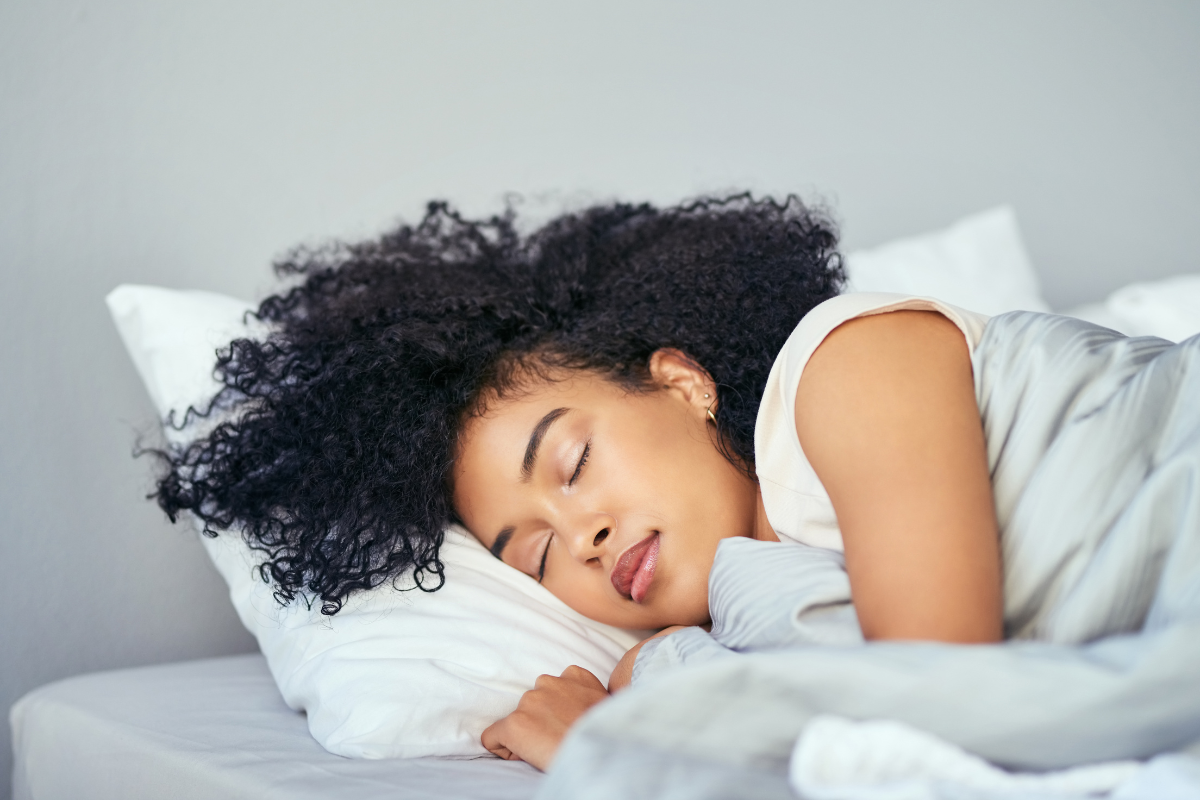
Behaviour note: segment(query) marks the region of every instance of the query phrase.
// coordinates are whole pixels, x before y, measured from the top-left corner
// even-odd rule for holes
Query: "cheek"
[[[712,442],[700,440],[695,432],[690,435],[675,437],[663,447],[644,453],[636,468],[623,477],[622,484],[626,491],[663,515],[663,525],[673,536],[695,541],[701,549],[715,552],[715,541],[729,536],[749,535],[752,531],[753,503],[756,493],[754,484],[723,457]]]
[[[631,419],[614,429],[610,438],[612,465],[611,477],[617,489],[626,497],[641,497],[656,504],[668,503],[702,485],[712,465],[706,455],[714,448],[689,429],[678,413],[666,414],[659,413]]]
[[[717,538],[690,535],[686,532],[681,536],[664,537],[661,556],[662,570],[659,596],[650,598],[655,611],[664,618],[663,624],[699,625],[709,621],[708,582],[715,553]]]

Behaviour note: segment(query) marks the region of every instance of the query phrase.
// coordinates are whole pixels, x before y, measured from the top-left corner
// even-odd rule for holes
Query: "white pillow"
[[[1129,284],[1112,293],[1105,301],[1078,306],[1060,313],[1097,324],[1131,336],[1153,336],[1178,342],[1200,333],[1200,272],[1172,277],[1158,281]]]
[[[1013,210],[1006,205],[962,219],[943,230],[915,237],[900,239],[869,250],[853,252],[846,256],[847,291],[891,292],[933,297],[989,316],[1015,310],[1050,311],[1049,307],[1041,296],[1039,282],[1026,253]]]
[[[606,682],[619,658],[644,635],[601,625],[575,613],[531,578],[497,560],[466,531],[450,529],[440,555],[446,566],[446,583],[439,592],[395,591],[390,584],[352,596],[340,613],[328,618],[299,600],[280,608],[269,585],[255,577],[256,556],[235,534],[202,541],[227,584],[240,619],[258,641],[286,703],[307,713],[310,732],[326,749],[339,755],[367,758],[438,756],[473,757],[487,753],[478,741],[483,728],[514,710],[520,697],[542,673],[558,674],[572,663],[584,667]],[[263,335],[265,326],[245,317],[252,304],[212,293],[123,285],[106,298],[117,328],[161,416],[180,418],[190,404],[201,408],[220,387],[213,377],[214,351],[234,338]],[[168,427],[168,435],[176,442],[182,439]]]
[[[267,327],[248,315],[255,309],[253,304],[219,294],[197,290],[183,291],[147,286],[123,285],[112,291],[105,299],[123,341],[155,407],[166,420],[169,415],[175,424],[164,426],[169,438],[174,441],[181,440],[176,426],[182,424],[190,404],[202,411],[220,387],[213,374],[216,351],[236,338],[264,336]],[[187,438],[196,435],[189,430]]]
[[[1105,307],[1121,323],[1119,330],[1133,336],[1156,336],[1176,342],[1182,341],[1200,332],[1200,273],[1177,276],[1154,282],[1134,283],[1117,290],[1107,300]]]

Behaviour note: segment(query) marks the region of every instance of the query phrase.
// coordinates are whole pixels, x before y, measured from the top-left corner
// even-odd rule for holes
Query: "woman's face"
[[[490,401],[484,414],[468,421],[462,436],[454,470],[454,500],[459,516],[476,537],[504,562],[539,580],[554,594],[586,617],[620,627],[640,629],[703,624],[709,620],[707,589],[709,572],[721,538],[754,535],[759,504],[757,486],[721,455],[706,413],[716,395],[712,380],[678,351],[660,350],[650,361],[651,375],[659,389],[635,394],[591,372],[572,372],[555,381],[539,381],[507,399]]]

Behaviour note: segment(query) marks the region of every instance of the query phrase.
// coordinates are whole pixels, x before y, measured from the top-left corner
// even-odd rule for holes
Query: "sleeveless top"
[[[832,503],[801,447],[795,427],[795,398],[805,365],[826,336],[843,323],[854,318],[900,310],[928,310],[940,312],[957,325],[964,334],[971,356],[980,340],[989,317],[930,298],[887,293],[850,293],[837,296],[818,305],[802,318],[778,355],[769,374],[756,422],[755,433],[756,470],[767,518],[780,539],[839,551],[843,550],[842,538]]]

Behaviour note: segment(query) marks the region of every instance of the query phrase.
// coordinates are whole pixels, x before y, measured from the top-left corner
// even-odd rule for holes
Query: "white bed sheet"
[[[178,798],[182,800],[309,800],[399,798],[418,800],[524,800],[536,793],[542,774],[525,764],[494,759],[351,760],[327,753],[310,737],[304,716],[285,706],[261,656],[257,654],[84,675],[44,686],[23,697],[11,710],[15,761],[14,800],[137,800],[141,798]]]

